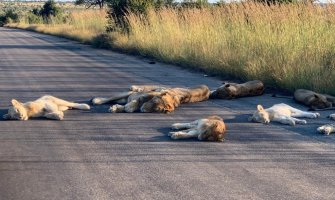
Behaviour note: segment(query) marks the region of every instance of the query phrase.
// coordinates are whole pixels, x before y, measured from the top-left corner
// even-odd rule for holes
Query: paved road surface
[[[281,101],[305,109],[288,99],[273,99],[268,95],[255,98],[246,98],[232,101],[216,100],[182,106],[172,114],[111,114],[106,112],[108,106],[93,107],[92,111],[81,111],[75,110],[66,112],[65,121],[54,121],[41,119],[28,121],[0,121],[0,200],[15,199],[33,200],[42,199],[54,200],[97,199],[251,199],[335,199],[335,135],[326,137],[315,133],[317,127],[329,121],[325,117],[329,112],[323,112],[321,120],[308,120],[309,125],[292,127],[277,124],[265,125],[247,122],[248,115],[252,113],[258,103],[268,106]],[[44,94],[49,94],[75,101],[88,101],[91,97],[111,95],[116,92],[125,90],[132,84],[160,84],[170,86],[191,86],[199,84],[205,84],[214,89],[222,81],[168,65],[159,63],[150,65],[147,60],[108,51],[94,49],[65,39],[18,30],[0,28],[0,113],[2,117],[12,97],[23,101],[32,100]],[[216,114],[224,117],[229,128],[225,143],[213,143],[192,141],[172,141],[166,136],[170,123],[193,120],[211,114]]]

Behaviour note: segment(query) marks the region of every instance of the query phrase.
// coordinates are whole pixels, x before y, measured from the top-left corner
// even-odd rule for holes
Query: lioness
[[[274,121],[294,126],[296,123],[299,124],[307,124],[306,120],[302,120],[295,118],[298,117],[313,118],[317,118],[321,115],[318,113],[314,113],[302,111],[298,109],[292,107],[286,104],[282,103],[280,104],[276,104],[269,108],[265,109],[260,105],[257,105],[257,110],[250,118],[249,116],[249,121],[268,124],[270,121]]]
[[[317,129],[318,132],[323,134],[328,135],[331,133],[334,133],[335,131],[335,124],[329,124],[322,126]]]
[[[67,101],[51,96],[44,96],[32,102],[22,103],[14,99],[11,100],[12,106],[8,109],[8,113],[3,116],[4,119],[27,120],[30,118],[39,117],[45,117],[49,119],[61,120],[65,117],[63,112],[71,108],[86,110],[90,110],[90,106],[86,104],[75,103]]]
[[[303,104],[309,107],[314,110],[330,108],[335,106],[335,97],[325,94],[320,94],[313,91],[303,89],[299,89],[294,92],[294,99],[298,102]]]
[[[232,83],[223,83],[223,85],[215,90],[211,92],[210,98],[216,99],[214,98],[227,99],[232,99],[241,97],[256,96],[262,95],[264,92],[264,85],[261,81],[257,80],[253,80],[255,81],[250,81],[242,84]]]
[[[173,132],[170,132],[169,135],[172,139],[198,138],[198,140],[219,141],[221,142],[224,141],[224,137],[226,129],[225,123],[224,123],[222,118],[218,116],[209,116],[209,117],[193,121],[194,122],[186,123],[176,123],[172,125],[172,129],[176,130],[185,129],[187,130],[185,130]]]
[[[144,103],[141,108],[141,112],[151,112],[170,113],[174,111],[180,104],[185,103],[190,103],[203,101],[208,99],[210,94],[210,92],[209,88],[205,85],[201,85],[193,88],[174,88],[168,89],[163,91],[162,94],[154,97],[150,100],[149,101]]]
[[[335,114],[331,114],[330,116],[329,114],[329,118],[333,120],[335,120]]]

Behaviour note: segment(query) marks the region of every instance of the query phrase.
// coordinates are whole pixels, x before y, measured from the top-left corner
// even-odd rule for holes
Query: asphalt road
[[[122,113],[115,114],[107,113],[108,106],[97,106],[88,111],[71,110],[66,112],[64,121],[56,121],[39,119],[27,121],[0,121],[0,199],[48,200],[125,199],[289,199],[335,199],[335,135],[325,136],[316,133],[316,128],[330,121],[326,117],[329,112],[321,112],[322,118],[316,120],[308,119],[308,125],[298,125],[294,127],[277,124],[266,125],[246,122],[248,117],[259,103],[267,107],[275,103],[283,102],[307,110],[289,99],[274,99],[268,94],[261,97],[246,98],[235,100],[215,100],[182,106],[172,114]],[[24,101],[32,100],[46,94],[52,95],[74,101],[86,101],[97,96],[109,96],[116,92],[127,90],[131,84],[160,84],[168,86],[192,86],[205,83],[212,89],[220,85],[221,80],[165,64],[148,64],[148,60],[108,51],[94,49],[65,39],[19,30],[0,28],[0,115],[4,114],[12,98]],[[224,117],[228,130],[225,143],[198,142],[197,140],[173,141],[167,137],[170,123],[191,121],[211,114],[216,114]]]

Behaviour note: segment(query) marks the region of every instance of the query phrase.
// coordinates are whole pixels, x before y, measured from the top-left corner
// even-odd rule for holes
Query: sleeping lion
[[[193,121],[194,122],[186,123],[176,123],[172,125],[172,129],[177,130],[179,131],[170,132],[169,135],[172,139],[181,139],[194,138],[198,138],[198,140],[217,141],[221,142],[224,141],[224,137],[226,129],[225,123],[224,123],[222,118],[218,116],[209,116],[209,117]]]
[[[306,112],[292,107],[286,104],[282,103],[280,104],[276,104],[269,108],[265,109],[260,105],[257,106],[257,111],[255,111],[253,115],[247,119],[250,121],[267,124],[271,121],[275,121],[280,123],[294,126],[296,124],[307,124],[306,120],[301,120],[296,118],[298,117],[311,118],[317,118],[321,115],[318,113]]]
[[[257,80],[253,80],[255,81],[249,81],[242,84],[232,83],[223,83],[223,85],[211,92],[210,98],[215,99],[217,98],[222,99],[233,99],[243,97],[258,96],[263,94],[264,92],[264,85],[261,81]]]
[[[121,93],[113,97],[107,98],[100,98],[100,97],[92,99],[92,103],[96,105],[102,104],[110,102],[115,102],[116,104],[110,107],[109,112],[133,112],[137,111],[144,112],[151,112],[168,113],[172,112],[182,103],[189,103],[203,101],[208,99],[210,92],[208,87],[204,85],[199,86],[194,88],[168,88],[157,86],[144,85],[146,86],[131,86],[129,92]],[[126,105],[119,105],[124,104]]]
[[[42,117],[49,118],[47,119],[61,120],[65,117],[63,112],[69,109],[74,108],[84,110],[89,110],[90,106],[86,104],[81,104],[67,101],[51,96],[44,96],[36,100],[24,103],[22,103],[14,99],[11,100],[12,106],[8,109],[8,113],[3,116],[3,118],[9,120],[9,119],[18,120],[28,120],[29,118]]]
[[[196,87],[190,88],[173,88],[167,89],[162,91],[162,94],[154,97],[150,100],[144,103],[141,108],[141,112],[150,112],[169,113],[173,112],[180,104],[187,103],[201,102],[202,101],[208,100],[210,93],[210,92],[209,88],[205,85],[201,85]]]
[[[313,110],[321,110],[329,108],[332,109],[332,108],[335,109],[335,97],[334,97],[330,95],[317,93],[313,91],[303,89],[299,89],[294,92],[294,99],[298,102],[303,104],[309,107]]]

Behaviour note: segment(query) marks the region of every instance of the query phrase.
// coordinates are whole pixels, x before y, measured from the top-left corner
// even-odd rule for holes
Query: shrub
[[[32,12],[27,13],[26,18],[26,23],[31,24],[42,24],[43,22],[43,18],[40,16],[35,14],[33,10]]]
[[[55,16],[60,16],[62,13],[60,7],[59,8],[53,0],[50,0],[46,2],[45,3],[40,11],[40,13],[39,14],[45,18],[50,18],[52,16],[57,17]],[[36,13],[36,10],[35,11]]]
[[[19,22],[19,14],[14,11],[15,10],[9,9],[5,11],[5,13],[0,16],[0,26],[2,26],[6,24],[11,22],[15,22],[15,23]]]
[[[109,7],[108,16],[109,20],[108,31],[114,31],[120,29],[124,30],[123,31],[128,29],[127,21],[125,16],[129,13],[134,13],[138,15],[146,15],[149,9],[153,7],[159,8],[165,5],[170,5],[175,1],[173,0],[108,0],[107,2]]]

